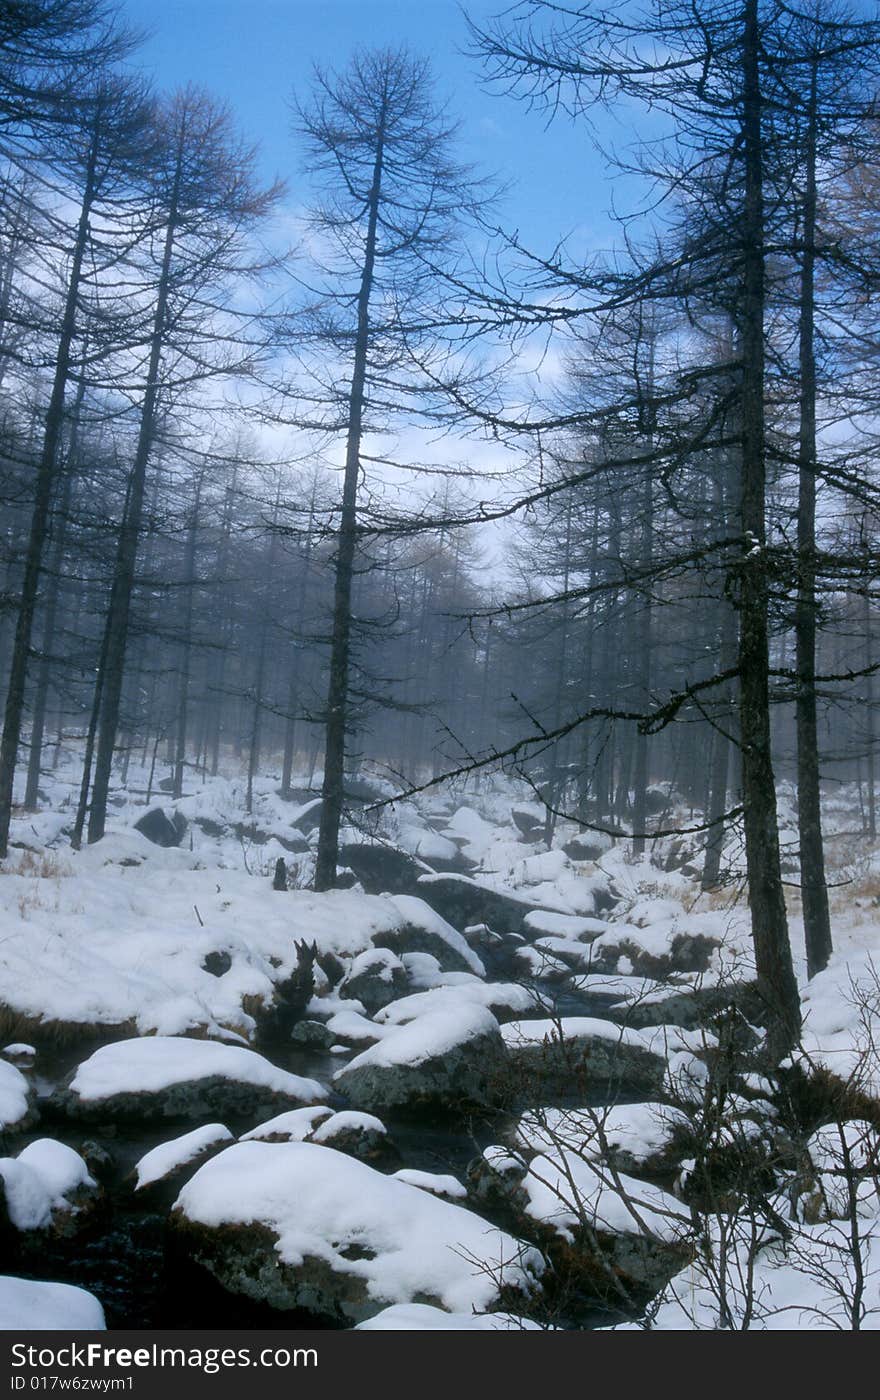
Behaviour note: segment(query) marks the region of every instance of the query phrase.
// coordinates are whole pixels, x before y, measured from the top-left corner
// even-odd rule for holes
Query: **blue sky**
[[[125,0],[125,10],[133,23],[153,32],[134,60],[152,72],[159,87],[172,88],[192,79],[230,103],[246,136],[260,145],[266,173],[288,179],[291,204],[306,203],[308,193],[298,178],[298,153],[290,129],[289,99],[293,90],[307,91],[313,62],[340,68],[355,47],[403,44],[432,59],[440,91],[462,123],[461,157],[514,182],[501,210],[502,221],[535,248],[548,249],[563,235],[575,234],[576,243],[607,244],[610,236],[605,213],[612,198],[603,163],[583,131],[560,118],[548,132],[540,115],[528,113],[522,104],[482,88],[480,63],[463,52],[468,42],[466,24],[456,0]],[[477,21],[503,9],[508,0],[472,0],[468,10]]]

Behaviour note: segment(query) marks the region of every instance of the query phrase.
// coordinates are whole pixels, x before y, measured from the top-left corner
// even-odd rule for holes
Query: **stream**
[[[21,1236],[17,1244],[13,1231],[13,1257],[6,1260],[2,1269],[22,1277],[71,1283],[92,1291],[103,1305],[109,1329],[257,1329],[338,1327],[339,1323],[304,1311],[281,1312],[223,1289],[206,1271],[169,1252],[165,1212],[146,1207],[132,1188],[134,1166],[147,1151],[197,1126],[193,1121],[135,1124],[104,1123],[80,1125],[45,1114],[31,1132],[15,1136],[14,1153],[38,1138],[51,1136],[94,1160],[90,1143],[108,1155],[99,1168],[91,1167],[104,1189],[104,1200],[92,1220],[71,1238]],[[388,1112],[381,1115],[400,1157],[382,1168],[393,1171],[405,1167],[436,1173],[451,1173],[465,1183],[467,1165],[512,1124],[512,1115],[497,1113],[464,1123],[441,1110],[422,1112]],[[108,1038],[91,1037],[58,1048],[38,1045],[34,1077],[41,1109],[55,1087]],[[274,1045],[261,1053],[282,1069],[329,1083],[333,1075],[357,1050],[344,1056],[313,1047]],[[602,1015],[600,999],[568,990],[562,995],[539,980],[528,984],[554,1001],[558,1015]],[[582,1329],[603,1320],[593,1301],[584,1299],[584,1307],[567,1324]],[[223,1118],[236,1138],[265,1119],[266,1113]],[[330,1094],[328,1104],[339,1109],[349,1106],[339,1094]],[[491,1223],[507,1227],[509,1223],[481,1209],[480,1213]],[[535,1020],[548,1014],[535,1010]]]

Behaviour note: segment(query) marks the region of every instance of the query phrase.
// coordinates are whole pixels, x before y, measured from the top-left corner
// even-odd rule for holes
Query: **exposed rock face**
[[[373,843],[345,843],[340,848],[340,863],[351,869],[367,893],[375,894],[388,893],[407,893],[413,890],[420,875],[426,872],[426,866],[417,858],[394,847]]]
[[[165,848],[171,848],[180,846],[187,827],[186,819],[180,813],[174,813],[170,820],[162,808],[157,807],[150,810],[133,825],[136,829],[152,843]]]
[[[302,1308],[337,1321],[359,1322],[395,1302],[423,1301],[452,1310],[482,1310],[498,1303],[502,1288],[528,1293],[543,1265],[536,1251],[519,1247],[519,1242],[463,1208],[384,1175],[332,1149],[311,1144],[247,1142],[232,1147],[201,1169],[182,1191],[171,1214],[173,1237],[193,1260],[209,1270],[225,1288],[280,1309]]]
[[[390,1108],[442,1107],[454,1111],[492,1102],[495,1084],[504,1062],[504,1049],[496,1020],[485,1007],[462,1005],[454,1015],[430,1012],[397,1029],[362,1053],[334,1076],[334,1084],[354,1104],[369,1111]]]
[[[371,1016],[397,998],[406,995],[408,988],[408,979],[406,969],[396,954],[385,948],[375,948],[358,955],[353,961],[349,972],[339,987],[339,996],[344,999],[359,1000]]]
[[[467,876],[447,874],[420,877],[417,888],[420,896],[447,921],[457,928],[482,924],[503,932],[521,932],[525,917],[536,904],[528,898],[500,892]]]

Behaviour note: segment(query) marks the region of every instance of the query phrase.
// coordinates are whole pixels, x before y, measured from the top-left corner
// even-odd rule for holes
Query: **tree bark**
[[[742,447],[741,516],[743,552],[740,568],[740,726],[747,874],[759,996],[764,1001],[770,1057],[777,1062],[789,1053],[800,1035],[800,1004],[791,955],[780,862],[775,783],[770,747],[768,601],[765,506],[764,339],[765,277],[762,110],[759,62],[758,0],[745,0],[743,42],[743,136],[745,196],[742,220],[743,272],[740,312],[740,335],[742,358],[741,411]]]
[[[351,605],[357,530],[357,492],[370,327],[369,310],[377,245],[377,231],[384,158],[384,135],[381,123],[377,133],[376,153],[368,205],[368,223],[357,307],[357,325],[353,368],[350,392],[343,496],[334,584],[334,602],[327,709],[322,803],[315,872],[315,890],[322,891],[333,887],[336,881],[340,826],[344,794],[344,772],[351,634]]]
[[[795,617],[797,691],[796,704],[798,818],[801,885],[808,978],[825,968],[833,951],[824,864],[815,682],[816,650],[815,526],[816,507],[816,378],[814,332],[814,289],[817,194],[816,179],[817,59],[812,64],[805,165],[806,184],[802,208],[803,246],[801,273],[799,329],[800,402],[798,532],[799,581]]]

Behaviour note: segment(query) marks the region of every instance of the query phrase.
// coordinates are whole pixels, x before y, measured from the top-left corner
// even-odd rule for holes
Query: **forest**
[[[880,25],[857,0],[533,0],[457,12],[455,40],[497,110],[523,113],[551,148],[562,128],[600,156],[614,203],[607,240],[561,229],[542,247],[512,224],[508,175],[470,161],[455,98],[416,46],[349,47],[286,95],[292,166],[273,181],[233,110],[198,82],[162,92],[142,66],[143,34],[114,0],[8,0],[0,11],[0,1041],[0,1329],[207,1327],[399,1330],[857,1330],[880,1326],[880,847],[877,832],[880,635]],[[576,167],[569,176],[587,221],[599,197]]]

